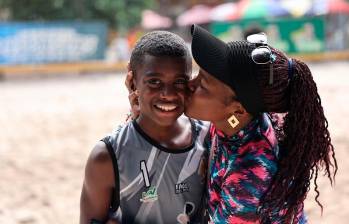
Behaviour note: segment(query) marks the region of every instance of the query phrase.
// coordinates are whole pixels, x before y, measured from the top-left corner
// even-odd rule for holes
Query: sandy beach
[[[87,74],[48,78],[32,78],[25,80],[5,80],[0,82],[0,208],[0,224],[7,224],[68,224],[78,223],[79,213],[79,201],[86,159],[90,151],[97,141],[119,124],[124,122],[129,107],[123,74]],[[318,86],[325,112],[328,119],[339,168],[335,184],[332,188],[330,182],[324,176],[319,177],[320,200],[325,208],[321,217],[321,208],[314,201],[315,192],[311,191],[305,204],[306,213],[311,224],[342,224],[349,222],[349,140],[346,129],[349,124],[349,62],[330,62],[326,63],[309,64]]]

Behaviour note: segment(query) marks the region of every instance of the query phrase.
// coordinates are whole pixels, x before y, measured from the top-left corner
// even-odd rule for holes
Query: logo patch
[[[187,183],[179,183],[175,185],[175,193],[178,194],[186,192],[189,192],[189,187]]]
[[[148,191],[146,192],[142,192],[142,199],[141,197],[140,201],[145,203],[150,202],[152,202],[158,200],[157,189],[154,187],[150,187]]]

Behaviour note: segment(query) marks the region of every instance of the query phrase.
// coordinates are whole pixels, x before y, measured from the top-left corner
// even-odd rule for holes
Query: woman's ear
[[[229,111],[234,113],[235,115],[239,116],[243,116],[247,114],[248,114],[248,113],[241,103],[239,101],[235,100],[231,101],[231,102],[229,106]]]

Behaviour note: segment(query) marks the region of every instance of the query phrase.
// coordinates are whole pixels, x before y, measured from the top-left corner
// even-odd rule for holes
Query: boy
[[[143,36],[136,45],[132,53],[128,69],[134,76],[132,88],[140,94],[138,98],[140,113],[137,119],[124,125],[98,143],[92,151],[86,164],[85,177],[82,189],[80,211],[80,223],[103,223],[111,217],[119,223],[193,223],[200,219],[199,214],[203,194],[205,173],[199,172],[200,164],[204,154],[203,140],[207,132],[207,125],[182,115],[184,110],[184,102],[187,91],[187,82],[190,78],[191,72],[191,57],[188,49],[182,39],[173,33],[162,31],[154,31]]]

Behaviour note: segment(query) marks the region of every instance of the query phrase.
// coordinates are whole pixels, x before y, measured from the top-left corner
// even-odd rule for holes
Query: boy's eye
[[[147,80],[147,82],[150,86],[151,87],[155,88],[160,86],[161,85],[161,81],[157,79],[151,79]]]
[[[188,80],[184,79],[179,79],[175,81],[175,83],[176,87],[181,88],[185,88],[187,86]]]
[[[205,89],[204,84],[202,80],[200,80],[199,85],[201,88]]]

